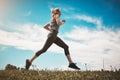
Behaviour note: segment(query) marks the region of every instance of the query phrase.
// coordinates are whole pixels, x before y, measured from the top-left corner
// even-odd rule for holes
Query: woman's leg
[[[52,34],[54,35],[49,36],[46,41],[42,49],[37,52],[30,60],[28,59],[26,60],[26,64],[25,68],[28,69],[30,68],[28,67],[30,67],[32,62],[41,54],[45,52],[46,52],[46,51],[52,44],[55,40],[56,39],[56,35]]]
[[[69,53],[69,47],[58,37],[57,37],[54,43],[63,48],[65,52],[65,54],[68,60],[69,64],[70,65],[68,67],[79,70],[81,69],[77,66],[76,66],[75,62],[74,64]]]
[[[57,37],[54,43],[59,46],[63,48],[66,56],[69,63],[73,63],[73,62],[70,55],[69,50],[69,48],[67,44],[65,44],[63,40],[62,40],[58,37]]]
[[[42,49],[37,52],[36,53],[33,57],[29,60],[31,64],[40,54],[41,54],[45,52],[46,52],[46,51],[52,44],[54,40],[54,38],[52,37],[49,38],[48,37]]]

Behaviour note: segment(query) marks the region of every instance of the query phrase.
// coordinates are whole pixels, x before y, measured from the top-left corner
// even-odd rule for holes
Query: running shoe
[[[25,69],[28,70],[30,69],[28,68],[32,65],[31,64],[27,58],[26,60],[26,64]]]
[[[77,64],[73,63],[70,63],[68,67],[71,68],[78,70],[80,70],[80,68],[75,65]]]

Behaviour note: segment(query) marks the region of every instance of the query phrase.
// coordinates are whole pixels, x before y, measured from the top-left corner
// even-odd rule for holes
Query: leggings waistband
[[[58,33],[58,31],[57,30],[53,30],[52,28],[51,33]]]

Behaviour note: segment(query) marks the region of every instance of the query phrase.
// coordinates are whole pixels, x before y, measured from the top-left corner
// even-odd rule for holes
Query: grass
[[[0,70],[0,80],[120,80],[120,71],[114,71],[116,72],[110,71],[60,71],[56,70],[52,71],[48,70],[37,70],[39,71],[35,70]]]

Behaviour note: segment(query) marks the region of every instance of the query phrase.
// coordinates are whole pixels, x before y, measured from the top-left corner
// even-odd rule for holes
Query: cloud
[[[119,53],[120,53],[120,35],[120,30],[115,31],[111,29],[106,28],[102,22],[102,19],[99,17],[90,16],[81,14],[82,15],[76,14],[72,15],[68,15],[67,18],[70,19],[78,20],[83,21],[94,24],[95,25],[97,29],[91,30],[87,28],[79,28],[82,26],[78,26],[74,25],[74,29],[68,33],[65,33],[64,38],[64,39],[68,39],[66,41],[70,46],[70,51],[73,58],[76,62],[79,62],[83,64],[87,63],[89,69],[93,69],[98,70],[103,68],[103,61],[104,59],[105,69],[111,69],[110,66],[114,67],[118,69],[120,68],[119,57],[120,57]]]
[[[1,35],[0,38],[0,44],[4,45],[13,46],[17,48],[22,49],[32,50],[34,51],[38,49],[38,47],[42,45],[45,38],[45,34],[47,33],[40,25],[34,24],[35,25],[27,24],[23,24],[25,25],[20,25],[20,29],[19,27],[16,31],[18,32],[7,32],[9,31],[0,30]]]
[[[64,7],[63,6],[62,11],[70,13],[68,12],[73,11],[76,10],[72,7]]]
[[[102,25],[102,21],[100,17],[99,18],[97,17],[90,16],[84,15],[80,14],[82,15],[75,14],[74,15],[70,15],[65,18],[71,19],[75,19],[85,21],[89,23],[95,24],[97,28],[97,29],[101,29],[105,27]]]
[[[115,67],[120,68],[120,67],[117,67],[120,65],[119,60],[120,62],[120,53],[119,55],[120,51],[120,41],[119,43],[120,39],[120,30],[117,30],[116,32],[109,29],[101,30],[96,30],[92,31],[86,28],[79,28],[79,26],[74,26],[74,28],[71,32],[67,33],[65,33],[64,38],[69,39],[65,41],[70,45],[71,56],[72,55],[75,61],[82,63],[86,63],[91,66],[95,69],[101,69],[103,66],[103,58],[105,63],[105,68],[108,69],[110,69],[110,65],[111,65]]]
[[[80,20],[83,20],[91,23],[96,24],[97,27],[100,28],[101,28],[102,24],[102,22],[100,18],[95,18],[90,16],[82,15],[77,15],[74,17]]]
[[[74,61],[82,64],[87,63],[91,69],[97,69],[97,70],[102,68],[103,63],[103,59],[104,59],[105,67],[106,69],[110,69],[110,65],[112,65],[114,67],[119,68],[120,66],[120,62],[119,64],[120,58],[120,45],[120,30],[115,31],[109,30],[111,29],[98,30],[94,30],[92,31],[86,28],[79,28],[79,26],[74,26],[73,30],[69,32],[67,32],[63,35],[60,35],[61,40],[62,39],[69,45],[70,53]],[[19,28],[15,31],[17,32],[10,32],[2,30],[0,30],[1,35],[0,38],[0,44],[3,45],[10,46],[14,46],[15,48],[27,50],[31,50],[36,52],[37,50],[41,49],[44,44],[47,37],[48,32],[39,25],[35,24],[25,24],[23,25],[19,25]],[[63,53],[64,50],[59,47],[55,45],[52,45],[48,51],[56,53]]]
[[[80,28],[80,26],[73,25],[75,26],[72,27],[74,27],[72,31],[68,32],[67,32],[63,35],[58,36],[69,45],[70,50],[72,58],[77,62],[81,63],[82,64],[87,63],[88,66],[95,69],[101,69],[103,66],[103,60],[104,58],[105,67],[106,69],[110,69],[110,65],[117,67],[115,68],[120,68],[120,62],[119,64],[120,58],[119,60],[120,54],[119,55],[120,51],[120,31],[119,29],[115,31],[111,30],[112,29],[105,28],[100,17],[96,17],[84,15],[79,15],[75,14],[75,15],[68,16],[69,19],[81,20],[85,21],[89,23],[95,24],[97,29],[93,30],[89,30],[88,28]],[[41,49],[45,42],[46,41],[48,32],[44,29],[43,29],[41,25],[35,24],[25,24],[21,25],[18,25],[19,28],[16,28],[16,32],[9,32],[4,30],[0,30],[0,44],[9,46],[13,46],[19,49],[30,50],[35,51],[35,52],[40,49]],[[53,44],[48,51],[56,53],[63,53],[64,50],[57,46]],[[68,7],[62,7],[63,11],[67,12],[69,10],[74,10],[74,8]],[[27,16],[31,15],[31,11],[28,11]],[[50,7],[54,5],[53,3],[49,3]],[[60,4],[55,4],[55,6],[60,6]],[[0,24],[1,25],[3,25],[2,21]]]
[[[0,29],[0,34],[1,32],[0,39],[0,43],[1,45],[12,46],[18,49],[29,50],[31,50],[35,52],[41,49],[43,46],[47,38],[48,31],[44,29],[41,25],[33,24],[22,24],[24,25],[19,25],[15,28],[13,28],[17,30],[13,30],[16,32],[10,32]],[[52,45],[48,51],[59,53],[63,52],[63,49],[62,49],[55,45]],[[53,48],[56,47],[56,49]],[[17,28],[18,27],[20,28]]]

